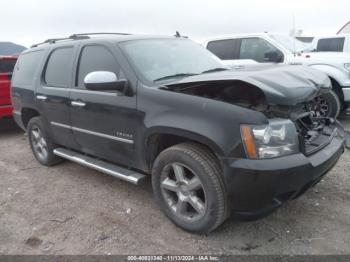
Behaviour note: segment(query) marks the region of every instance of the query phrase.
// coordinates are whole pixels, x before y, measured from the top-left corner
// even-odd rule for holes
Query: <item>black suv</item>
[[[34,46],[20,55],[13,74],[12,93],[15,120],[27,132],[32,150],[37,160],[42,164],[48,166],[54,165],[64,158],[136,184],[150,174],[155,196],[165,214],[176,224],[186,230],[199,233],[209,232],[219,226],[232,213],[245,218],[259,217],[267,214],[288,200],[296,198],[319,181],[324,174],[331,169],[344,151],[344,130],[335,119],[327,118],[317,118],[305,110],[305,104],[319,94],[330,90],[330,80],[323,73],[301,66],[276,66],[269,68],[236,72],[225,67],[218,58],[199,45],[183,37],[169,37],[122,35],[106,35],[78,34],[65,39],[52,39]]]

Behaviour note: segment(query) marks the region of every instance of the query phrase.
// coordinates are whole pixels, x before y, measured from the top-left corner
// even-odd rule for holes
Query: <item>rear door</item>
[[[50,51],[43,70],[41,76],[40,84],[36,91],[36,100],[38,108],[45,118],[48,124],[51,128],[52,134],[56,143],[73,149],[79,148],[74,139],[72,131],[70,127],[71,122],[69,114],[70,112],[70,101],[69,97],[73,79],[73,65],[78,43],[73,43],[71,44],[55,46]]]
[[[72,127],[75,138],[81,147],[81,151],[91,155],[128,166],[132,163],[134,148],[134,133],[137,129],[136,94],[122,95],[112,91],[97,91],[87,90],[84,85],[84,78],[89,73],[97,71],[107,71],[115,73],[118,78],[125,78],[124,74],[116,55],[116,46],[110,43],[100,44],[94,44],[90,43],[81,47],[76,73],[75,88],[71,93],[71,113]]]

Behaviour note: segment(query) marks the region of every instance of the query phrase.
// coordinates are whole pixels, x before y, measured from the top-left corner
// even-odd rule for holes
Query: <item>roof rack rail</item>
[[[51,44],[55,43],[59,41],[70,40],[74,40],[87,39],[90,37],[86,36],[80,36],[72,35],[72,36],[65,38],[52,38],[48,39],[43,42],[32,45],[31,48],[33,48],[43,44]]]
[[[79,37],[83,36],[96,35],[133,35],[129,33],[112,32],[97,32],[95,33],[80,33],[71,35],[70,37]]]
[[[106,33],[81,33],[70,35],[69,37],[63,38],[54,38],[48,39],[43,42],[36,44],[32,45],[31,48],[33,48],[43,44],[52,44],[58,42],[56,41],[72,40],[76,40],[87,39],[91,38],[88,36],[93,35],[132,35],[128,33],[116,33],[108,32]]]

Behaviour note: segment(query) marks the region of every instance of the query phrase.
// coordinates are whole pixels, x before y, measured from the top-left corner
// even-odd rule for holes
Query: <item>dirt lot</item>
[[[209,236],[192,235],[177,228],[163,215],[153,199],[150,181],[141,186],[135,186],[70,162],[65,162],[53,168],[42,167],[35,161],[23,132],[15,127],[6,126],[0,132],[0,254],[168,254],[283,254],[350,254],[350,152],[346,152],[336,166],[321,183],[297,200],[286,204],[276,212],[268,217],[254,222],[241,222],[230,220]],[[342,121],[350,130],[350,120]]]

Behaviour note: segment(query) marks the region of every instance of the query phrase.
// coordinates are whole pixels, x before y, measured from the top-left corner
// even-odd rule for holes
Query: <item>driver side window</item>
[[[86,45],[82,50],[80,56],[78,68],[77,72],[76,85],[78,88],[85,89],[84,83],[84,79],[86,75],[92,72],[97,71],[107,71],[112,72],[119,76],[120,71],[120,67],[113,55],[108,49],[103,46],[97,45]]]
[[[271,57],[270,53],[273,53],[278,54],[282,59],[283,55],[282,52],[272,45],[265,40],[260,38],[243,38],[245,39],[241,39],[241,43],[239,55],[239,59],[251,59],[256,61],[257,62],[261,63],[272,62],[277,62],[275,61],[271,61],[270,57]],[[283,61],[278,61],[281,62]]]

